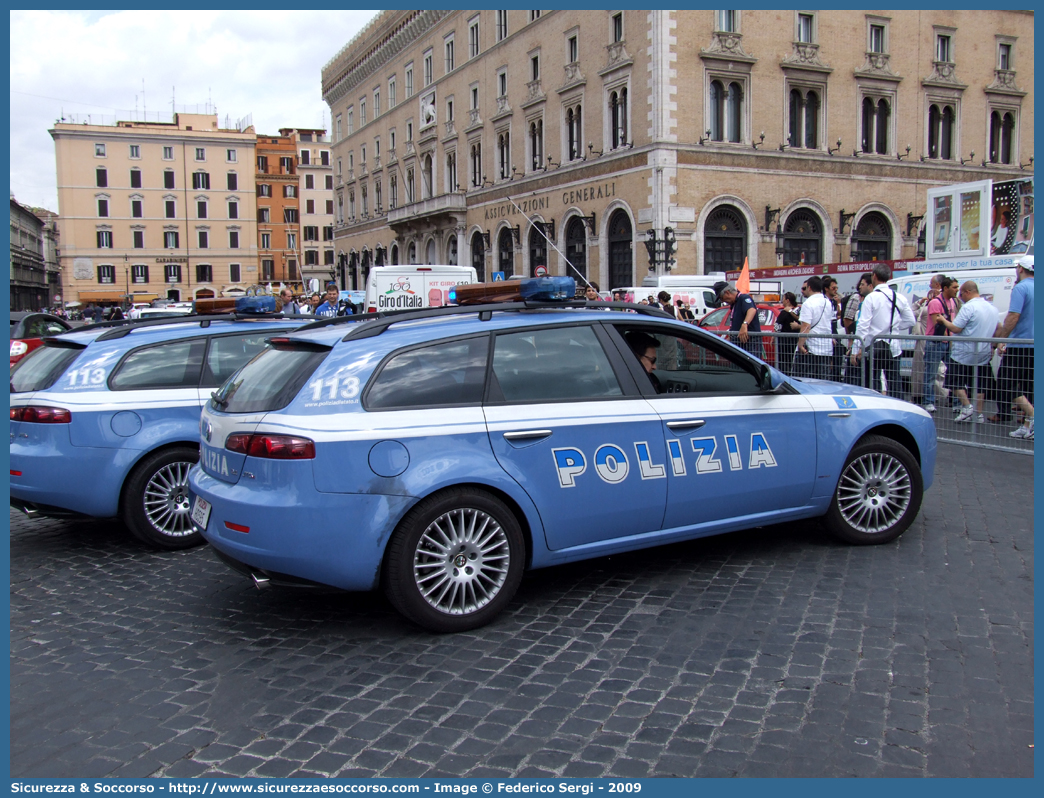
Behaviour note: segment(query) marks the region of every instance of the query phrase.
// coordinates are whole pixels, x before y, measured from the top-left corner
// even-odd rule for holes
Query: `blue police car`
[[[120,517],[138,538],[161,549],[180,549],[205,542],[190,524],[187,479],[189,469],[198,459],[199,413],[211,392],[264,347],[267,336],[300,327],[303,320],[226,314],[94,325],[51,337],[13,368],[10,379],[10,504],[30,515]]]
[[[458,300],[481,304],[319,322],[280,337],[216,393],[201,415],[202,457],[190,475],[193,522],[223,561],[265,584],[317,584],[351,590],[383,588],[394,607],[418,624],[439,632],[466,630],[487,623],[512,599],[523,571],[761,525],[819,517],[840,540],[860,544],[891,542],[912,523],[932,478],[936,453],[935,429],[929,414],[913,405],[849,385],[789,378],[729,343],[642,305],[544,301],[542,280],[521,285],[522,298],[503,304],[482,304],[483,291],[504,291],[504,283],[459,288]]]

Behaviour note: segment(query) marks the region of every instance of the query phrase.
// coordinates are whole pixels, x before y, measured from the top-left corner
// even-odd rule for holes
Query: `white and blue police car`
[[[236,313],[98,324],[54,336],[16,365],[10,375],[10,503],[30,515],[120,517],[137,538],[162,549],[180,549],[205,542],[190,522],[187,474],[198,458],[200,410],[212,391],[265,347],[266,337],[300,327],[303,319]]]
[[[193,523],[221,558],[259,584],[320,585],[356,591],[382,588],[398,611],[429,630],[444,632],[472,629],[491,621],[513,598],[523,571],[762,525],[818,517],[841,540],[859,544],[891,542],[911,525],[932,478],[936,453],[935,427],[925,410],[854,386],[789,378],[731,344],[643,305],[574,302],[571,278],[522,280],[514,301],[494,304],[482,298],[510,293],[504,282],[457,288],[459,306],[313,323],[292,334],[271,338],[271,346],[216,392],[201,415],[202,457],[189,476]]]

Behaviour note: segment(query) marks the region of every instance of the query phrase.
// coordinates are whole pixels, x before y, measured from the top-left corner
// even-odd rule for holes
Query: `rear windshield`
[[[49,389],[83,350],[83,347],[43,346],[32,351],[15,366],[11,373],[11,393],[31,392]]]
[[[229,379],[214,395],[211,403],[220,411],[231,413],[243,413],[266,412],[281,409],[291,402],[311,375],[330,351],[326,348],[320,349],[310,348],[282,348],[265,350]]]

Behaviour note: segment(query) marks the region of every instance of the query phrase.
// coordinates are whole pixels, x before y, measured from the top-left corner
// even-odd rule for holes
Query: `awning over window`
[[[80,290],[78,298],[83,302],[111,301],[116,302],[123,301],[127,295],[118,291],[90,290]]]

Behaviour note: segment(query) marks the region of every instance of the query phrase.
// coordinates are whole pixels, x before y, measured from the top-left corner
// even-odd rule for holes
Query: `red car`
[[[26,355],[34,349],[42,345],[43,338],[72,329],[72,325],[59,317],[44,313],[32,312],[11,312],[10,317],[11,324],[10,333],[10,366],[12,367]]]
[[[698,321],[698,326],[711,332],[719,334],[724,338],[728,338],[728,333],[730,326],[729,316],[733,307],[725,305],[710,312]],[[762,332],[774,332],[776,319],[783,308],[781,304],[758,303],[758,316]],[[776,366],[776,338],[772,336],[766,336],[762,338],[765,355],[764,360],[771,365]]]

